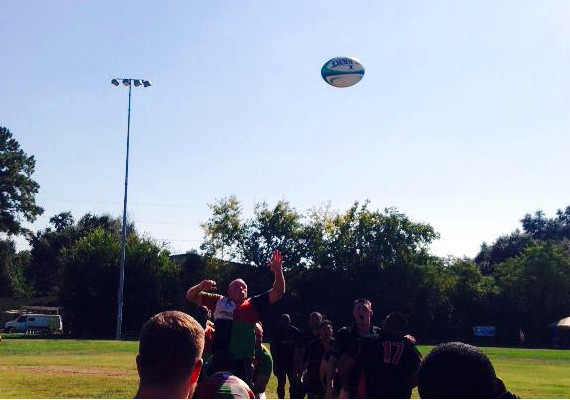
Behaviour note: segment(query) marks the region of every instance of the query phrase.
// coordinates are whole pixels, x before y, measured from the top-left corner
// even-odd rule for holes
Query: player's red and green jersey
[[[193,398],[198,399],[254,399],[254,393],[244,381],[229,372],[217,372],[199,384],[196,389]]]
[[[244,302],[238,305],[227,297],[216,294],[202,292],[202,304],[209,308],[212,312],[215,328],[215,334],[213,339],[212,348],[213,353],[228,351],[232,355],[234,359],[250,359],[254,358],[255,338],[254,328],[256,323],[260,321],[261,314],[265,312],[270,305],[268,292],[263,294],[246,299]]]

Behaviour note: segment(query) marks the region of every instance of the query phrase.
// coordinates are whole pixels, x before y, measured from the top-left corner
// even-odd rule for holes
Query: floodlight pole
[[[120,265],[118,294],[117,299],[117,315],[116,334],[115,339],[119,341],[122,337],[122,320],[123,300],[124,274],[126,250],[126,228],[127,198],[129,162],[130,129],[131,97],[132,85],[134,82],[137,87],[141,85],[141,80],[135,79],[121,79],[124,85],[129,87],[128,102],[128,118],[127,135],[126,150],[125,173],[124,202],[123,214],[122,221]],[[114,79],[110,82],[117,87],[119,84],[119,80]],[[151,86],[150,81],[142,81],[142,84],[146,87]]]
[[[116,336],[116,340],[120,340],[122,337],[122,319],[123,299],[124,277],[126,234],[126,222],[128,177],[129,155],[130,133],[131,94],[132,86],[133,85],[129,84],[128,105],[128,123],[127,132],[126,153],[124,195],[124,204],[122,222],[121,244],[119,282],[117,308],[117,317]]]

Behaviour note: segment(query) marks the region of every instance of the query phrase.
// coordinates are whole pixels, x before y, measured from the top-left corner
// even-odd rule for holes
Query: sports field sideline
[[[135,362],[138,342],[134,342],[25,339],[5,339],[0,344],[0,398],[133,398],[137,387],[137,376]],[[510,390],[523,398],[570,398],[570,350],[515,349],[511,348],[482,348],[490,357],[499,376],[501,376]],[[276,398],[275,386],[276,382],[273,376],[267,391],[267,398]],[[424,356],[429,350],[430,346],[418,346]]]

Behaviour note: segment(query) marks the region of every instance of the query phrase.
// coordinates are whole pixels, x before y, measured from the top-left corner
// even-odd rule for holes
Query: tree
[[[535,343],[545,343],[548,338],[547,324],[566,316],[570,307],[570,253],[567,244],[550,242],[538,242],[527,248],[521,256],[508,259],[504,262],[496,266],[497,281],[501,292],[503,315],[514,337],[521,326],[527,334],[527,338]]]
[[[68,227],[74,225],[74,219],[71,212],[67,211],[68,212],[63,212],[56,215],[52,217],[49,221],[54,227],[57,232],[61,232]]]
[[[500,236],[490,247],[485,243],[482,244],[480,252],[475,258],[475,262],[480,268],[482,273],[487,275],[493,273],[495,265],[500,263],[510,258],[520,256],[528,246],[535,242],[529,233],[521,233],[518,229],[508,235]]]
[[[491,317],[489,302],[494,292],[494,286],[495,282],[492,276],[483,276],[480,270],[473,261],[466,259],[457,259],[452,261],[446,268],[445,272],[449,280],[448,294],[450,305],[450,318],[451,326],[455,332],[455,338],[466,340],[471,336],[471,329],[473,325],[490,323]]]
[[[206,223],[202,224],[205,234],[205,239],[200,248],[205,251],[207,256],[225,258],[258,267],[264,267],[273,250],[278,249],[282,253],[285,269],[301,265],[301,242],[302,226],[301,222],[302,216],[285,201],[279,201],[274,208],[270,208],[267,203],[263,202],[255,205],[253,218],[242,221],[241,216],[241,205],[234,195],[220,200],[210,206],[213,216]]]
[[[288,295],[279,305],[302,313],[318,309],[343,322],[347,322],[354,297],[363,296],[368,297],[378,304],[395,309],[411,310],[416,297],[416,290],[420,277],[419,270],[431,260],[428,251],[428,245],[439,236],[430,225],[413,222],[395,209],[387,209],[383,212],[368,210],[368,202],[361,204],[357,202],[344,213],[332,212],[328,206],[310,210],[306,215],[300,214],[285,201],[281,200],[272,208],[265,202],[255,205],[253,218],[242,220],[238,201],[233,198],[230,205],[226,198],[213,207],[214,216],[203,226],[207,235],[201,249],[211,250],[210,255],[214,256],[221,247],[231,250],[234,260],[250,266],[258,275],[252,278],[253,282],[261,282],[260,272],[271,250],[275,248],[282,252],[287,273]],[[226,281],[227,264],[213,279]],[[239,270],[247,281],[251,275],[246,270]]]
[[[9,297],[22,298],[31,297],[33,290],[26,278],[26,270],[29,264],[29,251],[16,252],[15,245],[11,239],[6,240],[0,240],[0,297]]]
[[[219,200],[215,203],[209,205],[213,215],[207,222],[202,224],[201,226],[205,233],[205,240],[201,247],[209,256],[216,256],[222,259],[226,257],[233,259],[239,257],[241,251],[239,247],[243,245],[241,236],[242,232],[241,213],[242,206],[235,196],[231,196]]]
[[[36,205],[35,198],[40,185],[31,178],[35,169],[35,158],[27,155],[20,147],[19,143],[12,138],[12,134],[6,127],[0,127],[0,231],[12,236],[30,232],[22,226],[22,219],[32,223],[37,216],[43,213],[43,209]]]
[[[61,304],[68,312],[72,327],[72,333],[76,336],[111,337],[115,331],[117,300],[117,291],[119,271],[120,238],[99,226],[79,239],[70,247],[62,251],[63,282],[59,297]],[[176,298],[182,295],[182,291],[176,296],[180,274],[179,268],[170,262],[168,252],[151,240],[139,237],[132,231],[126,242],[125,278],[123,314],[123,332],[138,332],[147,319],[158,312],[173,308]]]
[[[30,261],[28,271],[28,277],[33,284],[36,291],[39,295],[53,295],[57,293],[61,287],[62,282],[61,251],[69,247],[81,236],[73,222],[73,218],[71,212],[62,212],[49,219],[51,226],[37,232],[29,240],[31,246],[30,257]]]
[[[118,240],[121,234],[121,220],[106,214],[100,215],[86,214],[75,224],[71,212],[67,211],[58,214],[49,219],[51,226],[39,231],[30,238],[31,252],[30,266],[27,272],[30,279],[39,295],[54,295],[58,293],[62,285],[62,264],[61,255],[63,250],[68,249],[78,240],[99,228],[113,236]],[[128,232],[135,233],[133,224],[129,224]]]
[[[524,231],[535,239],[542,240],[555,240],[570,239],[570,205],[565,210],[557,209],[557,217],[550,219],[546,218],[543,211],[539,210],[535,212],[534,216],[527,214],[525,216],[521,221]]]

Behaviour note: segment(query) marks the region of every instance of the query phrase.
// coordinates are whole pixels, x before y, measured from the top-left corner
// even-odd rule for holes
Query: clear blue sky
[[[0,124],[9,128],[27,153],[37,157],[38,202],[47,211],[32,227],[44,229],[50,216],[70,209],[77,218],[88,212],[122,214],[128,90],[109,84],[114,76],[151,79],[154,87],[133,89],[128,215],[143,233],[170,243],[173,253],[197,248],[203,236],[199,224],[209,217],[208,202],[235,193],[249,215],[256,201],[286,199],[301,212],[328,200],[334,209],[346,210],[354,200],[370,199],[374,208],[395,207],[417,221],[430,222],[442,236],[431,248],[434,255],[475,256],[482,242],[515,230],[524,214],[541,208],[550,216],[570,203],[570,1],[433,0],[429,1],[381,0],[300,0],[106,1],[39,0],[0,2]],[[350,89],[329,87],[318,74],[323,63],[337,54],[359,57],[367,69],[363,81]]]

